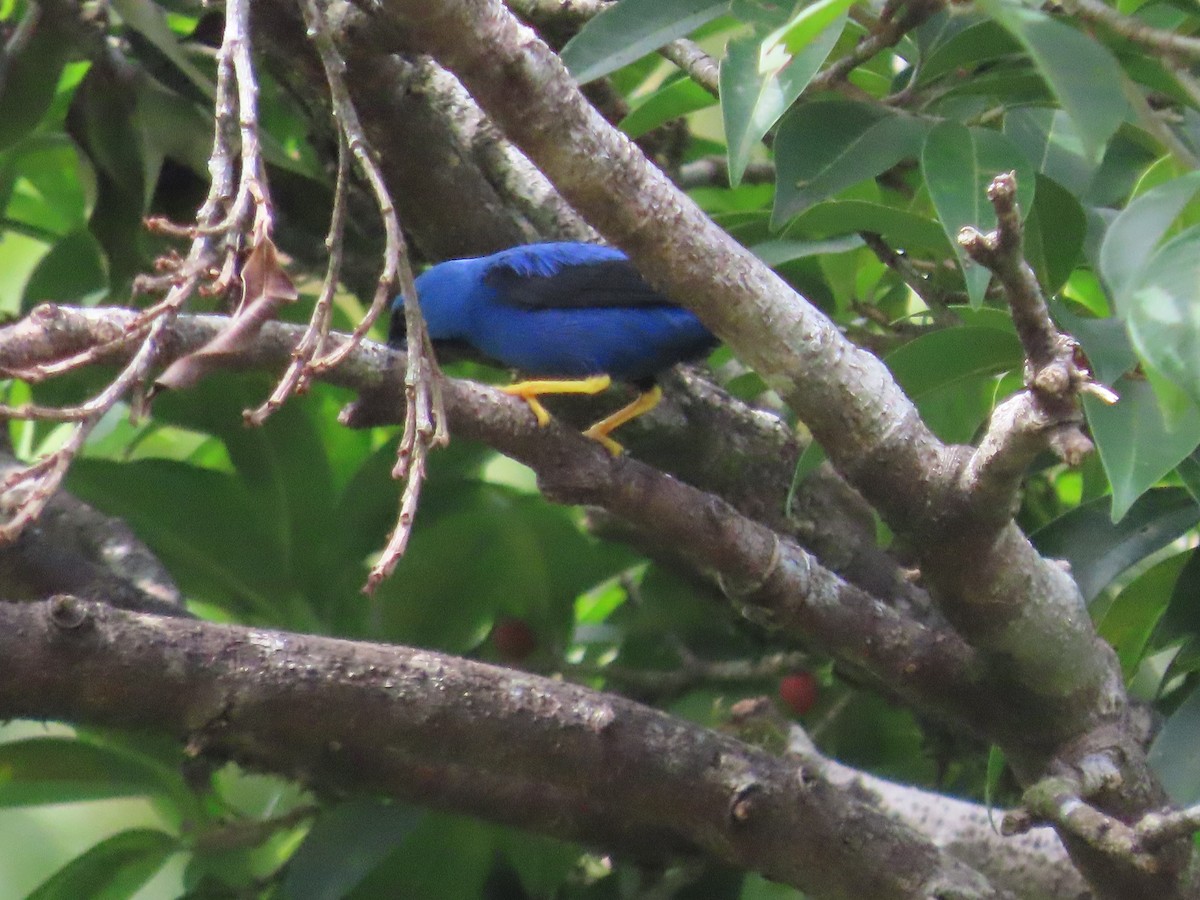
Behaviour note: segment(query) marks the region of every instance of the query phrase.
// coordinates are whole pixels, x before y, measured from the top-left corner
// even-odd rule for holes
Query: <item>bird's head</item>
[[[482,281],[477,259],[464,259],[444,262],[433,266],[415,279],[415,287],[430,336],[434,341],[454,341],[463,337],[474,293],[487,288]],[[388,341],[392,346],[404,346],[406,339],[406,326],[404,314],[404,296],[399,294],[393,302]]]

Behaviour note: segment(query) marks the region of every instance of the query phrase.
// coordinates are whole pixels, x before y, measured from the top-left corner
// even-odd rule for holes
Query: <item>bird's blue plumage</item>
[[[449,261],[433,266],[416,279],[417,294],[433,341],[465,343],[490,360],[532,376],[575,377],[607,374],[618,380],[644,382],[675,363],[705,355],[717,341],[692,313],[677,306],[647,284],[621,251],[597,245],[563,242],[524,245],[484,257]],[[405,337],[401,297],[394,302],[390,343],[401,343]]]

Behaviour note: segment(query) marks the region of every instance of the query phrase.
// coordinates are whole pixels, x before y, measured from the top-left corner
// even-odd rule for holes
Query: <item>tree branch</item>
[[[795,763],[624,699],[553,680],[425,651],[145,616],[63,596],[43,603],[0,603],[0,717],[56,718],[100,726],[161,729],[184,741],[193,752],[279,772],[324,790],[370,791],[632,853],[659,857],[700,852],[822,896],[925,898],[933,896],[1000,897],[982,876],[897,822]]]

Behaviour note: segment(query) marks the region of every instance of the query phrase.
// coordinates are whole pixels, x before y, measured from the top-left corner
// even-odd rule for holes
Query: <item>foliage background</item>
[[[1046,457],[1031,475],[1018,519],[1043,553],[1070,561],[1100,632],[1116,647],[1132,693],[1162,717],[1151,759],[1176,803],[1200,800],[1197,589],[1196,525],[1200,518],[1200,200],[1200,100],[1194,52],[1162,55],[1072,3],[1048,10],[1001,0],[905,10],[922,23],[836,81],[819,77],[875,30],[879,10],[868,5],[626,0],[585,27],[562,55],[580,81],[607,77],[609,111],[723,225],[859,341],[881,353],[940,438],[971,442],[997,402],[1021,387],[1022,352],[1003,301],[954,241],[962,225],[995,226],[983,189],[997,171],[1017,172],[1028,253],[1060,326],[1078,338],[1098,378],[1121,395],[1113,407],[1087,397],[1086,418],[1099,452],[1074,470]],[[66,483],[75,496],[128,521],[171,571],[195,613],[218,620],[414,645],[496,660],[489,634],[498,620],[521,619],[537,634],[537,652],[523,664],[632,694],[718,728],[737,699],[774,692],[780,674],[732,685],[698,682],[679,692],[629,685],[603,671],[678,669],[682,652],[710,661],[755,659],[795,647],[741,619],[709,588],[617,541],[599,539],[582,511],[545,503],[527,469],[463,440],[435,456],[412,543],[396,574],[369,603],[356,593],[395,513],[392,433],[343,429],[335,417],[349,394],[321,384],[254,430],[240,416],[270,389],[265,378],[219,375],[186,392],[163,396],[140,424],[118,407],[95,433]],[[233,769],[191,773],[179,747],[149,737],[17,722],[0,732],[0,881],[16,896],[214,896],[627,897],[654,885],[668,896],[783,898],[795,892],[714,867],[652,872],[569,845],[455,817],[368,800],[320,801],[285,781]],[[220,14],[189,3],[121,0],[30,20],[51,7],[13,0],[0,7],[8,44],[0,116],[0,310],[18,318],[42,301],[122,305],[169,242],[142,227],[150,214],[186,222],[203,195],[212,136],[213,52]],[[840,677],[815,645],[804,660],[823,688],[805,723],[825,754],[870,771],[966,798],[1014,797],[1010,781],[987,784],[988,748],[948,733]],[[281,71],[261,66],[261,111],[283,246],[306,301],[312,301],[331,196],[330,147]],[[1187,3],[1120,1],[1104,9],[1165,34],[1192,35],[1198,15]],[[652,50],[688,34],[720,61],[719,100]],[[94,372],[37,385],[6,382],[8,402],[65,403],[101,383]],[[17,457],[31,460],[62,443],[65,425],[11,421],[8,432]],[[728,391],[744,401],[772,404],[764,383],[720,350],[711,363]],[[337,299],[335,327],[349,330],[365,308],[349,289]],[[451,373],[499,381],[504,375],[468,366]],[[356,248],[369,257],[378,238],[363,232]],[[796,478],[820,461],[814,444]],[[305,302],[283,313],[302,322]]]

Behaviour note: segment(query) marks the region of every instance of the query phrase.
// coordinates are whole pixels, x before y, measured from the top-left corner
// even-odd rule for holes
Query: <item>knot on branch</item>
[[[49,617],[52,624],[61,631],[77,631],[89,628],[94,624],[93,613],[89,606],[77,597],[67,594],[61,594],[52,596],[49,611]]]

